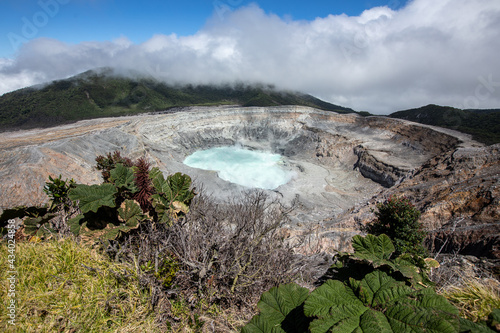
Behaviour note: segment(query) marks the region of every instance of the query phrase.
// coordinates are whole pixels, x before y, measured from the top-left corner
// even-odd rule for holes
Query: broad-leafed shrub
[[[367,237],[355,236],[353,240],[354,254],[340,256],[341,260],[334,268],[339,272],[309,294],[309,290],[292,283],[273,288],[262,295],[258,305],[260,312],[242,329],[242,333],[265,332],[273,333],[282,332],[312,332],[316,333],[331,332],[345,333],[358,332],[468,332],[493,332],[485,326],[480,326],[460,317],[457,309],[425,282],[424,272],[400,257],[393,258],[395,247],[386,235],[377,236],[369,235]],[[352,261],[358,264],[352,266]]]
[[[71,200],[78,203],[81,214],[67,221],[71,231],[76,235],[94,238],[115,239],[121,234],[137,228],[142,221],[148,221],[171,224],[180,216],[188,213],[190,201],[195,197],[194,189],[191,189],[192,182],[190,176],[180,173],[169,175],[166,179],[158,168],[151,168],[145,158],[141,158],[135,163],[115,152],[107,157],[98,157],[98,169],[102,169],[105,182],[99,185],[91,185],[77,184],[70,190],[68,195]]]

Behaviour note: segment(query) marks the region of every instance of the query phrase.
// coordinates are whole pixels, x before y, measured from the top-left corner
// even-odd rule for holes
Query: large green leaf
[[[109,183],[105,183],[100,185],[87,185],[79,184],[74,188],[70,190],[69,195],[70,199],[74,201],[79,200],[79,205],[80,209],[84,214],[91,211],[96,213],[99,208],[103,206],[109,207],[113,208],[116,207],[115,199],[115,195],[117,191],[114,185]]]
[[[150,179],[153,180],[157,177],[161,175],[162,176],[164,175],[158,167],[154,167],[150,169],[149,174]]]
[[[318,318],[311,323],[310,328],[310,332],[327,332],[335,327],[345,327],[345,332],[353,332],[355,327],[359,327],[359,321],[362,314],[368,309],[355,294],[351,288],[345,286],[342,282],[335,280],[329,280],[312,292],[305,302],[304,309],[305,316],[314,317]]]
[[[172,214],[170,213],[171,211],[171,203],[163,196],[159,194],[155,194],[151,196],[152,200],[152,204],[158,216],[158,222],[161,223],[167,223],[171,221]]]
[[[453,333],[458,332],[458,317],[451,317],[438,309],[430,310],[432,309],[424,309],[418,306],[418,302],[414,307],[407,304],[396,304],[388,309],[385,314],[392,328],[393,332],[422,332],[445,333]]]
[[[120,163],[110,171],[110,181],[117,187],[123,190],[127,190],[133,193],[137,192],[137,188],[134,181],[135,176],[132,168],[127,167]]]
[[[241,332],[244,333],[284,333],[287,331],[284,331],[281,327],[281,325],[277,325],[273,326],[259,315],[256,315],[251,319],[249,323],[242,328]]]
[[[136,201],[132,200],[125,200],[117,211],[118,211],[118,219],[128,227],[133,228],[137,228],[140,222],[146,218],[146,216],[143,212],[140,206]]]
[[[189,203],[193,199],[194,195],[194,191],[190,190],[192,182],[191,178],[188,175],[180,173],[176,173],[173,175],[169,175],[167,178],[171,191],[171,197],[167,199],[171,201],[176,201]]]
[[[384,236],[377,237],[371,236],[366,239],[354,238],[356,254],[341,254],[343,261],[348,261],[347,265],[339,265],[335,268],[343,273],[341,280],[329,280],[308,295],[303,304],[295,307],[289,314],[278,300],[282,296],[277,287],[263,296],[259,304],[260,312],[249,324],[249,332],[311,332],[316,333],[337,332],[341,333],[428,332],[459,333],[473,327],[474,323],[459,321],[458,310],[442,296],[438,295],[432,287],[417,286],[414,280],[405,277],[406,266],[411,267],[411,263],[401,258],[395,260],[390,258],[393,250],[392,243]],[[308,329],[301,327],[301,331],[294,330],[299,325],[285,326],[285,322],[292,316],[298,320],[311,320]],[[350,278],[347,274],[349,269],[354,269]],[[375,268],[373,262],[378,262],[379,267]],[[370,268],[365,271],[362,266]],[[419,270],[413,266],[414,271]]]
[[[166,198],[170,201],[172,197],[172,191],[168,182],[164,177],[162,172],[157,168],[153,168],[150,172],[150,177],[152,181],[154,187],[157,193]]]
[[[484,325],[478,324],[480,323],[475,323],[469,320],[464,318],[460,318],[460,331],[458,332],[471,333],[489,333],[498,332],[498,330],[495,330],[495,331]]]
[[[384,272],[380,271],[375,271],[367,275],[357,286],[357,291],[360,299],[364,304],[373,308],[377,307],[380,308],[384,308],[388,305],[401,298],[404,297],[413,292],[413,289],[405,285],[403,282],[397,281]]]
[[[373,307],[385,315],[391,326],[393,332],[458,332],[458,310],[454,307],[442,296],[436,294],[433,288],[427,288],[416,290],[397,281],[383,272],[375,271],[367,276],[361,284],[361,288],[366,285],[373,291]],[[386,282],[378,284],[374,281],[377,279]]]
[[[317,318],[310,325],[310,332],[437,332],[458,332],[457,310],[443,297],[436,294],[432,288],[416,290],[395,279],[384,272],[376,270],[357,283],[350,283],[354,290],[339,281],[330,280],[313,292],[305,302],[305,315]]]
[[[306,331],[310,321],[304,316],[302,306],[309,293],[308,289],[301,287],[293,283],[291,283],[272,288],[263,294],[257,306],[260,310],[260,314],[252,319],[248,325],[244,327],[242,332],[297,332],[297,333]]]
[[[353,258],[366,261],[371,264],[374,268],[378,268],[382,266],[388,266],[393,271],[400,272],[402,275],[411,280],[411,283],[415,286],[421,283],[425,280],[425,273],[406,259],[405,255],[395,259],[390,258],[395,249],[393,244],[389,237],[384,234],[376,236],[370,234],[364,237],[357,235],[353,237],[352,243],[355,253],[347,256]]]
[[[69,227],[71,232],[76,235],[79,235],[81,228],[81,222],[84,218],[84,216],[85,215],[81,214],[77,216],[68,220],[67,223]]]
[[[382,312],[371,309],[369,309],[361,316],[359,326],[360,332],[365,333],[380,333],[393,332],[393,331],[386,317]]]
[[[428,284],[430,283],[424,271],[415,266],[404,258],[398,257],[388,265],[395,271],[397,271],[407,278],[409,278],[414,286],[421,285],[423,281]]]
[[[392,242],[389,237],[383,234],[378,237],[370,234],[365,237],[362,237],[358,235],[354,236],[352,241],[352,245],[358,258],[367,260],[374,263],[379,262],[384,262],[389,259],[392,254],[395,250],[395,248]]]
[[[180,173],[168,176],[166,180],[161,172],[158,168],[154,168],[150,171],[150,175],[154,188],[157,193],[152,196],[152,204],[159,218],[159,223],[167,223],[171,222],[173,218],[177,217],[181,213],[186,214],[189,210],[189,204],[195,195],[194,190],[190,190],[192,182],[191,178],[187,175]]]

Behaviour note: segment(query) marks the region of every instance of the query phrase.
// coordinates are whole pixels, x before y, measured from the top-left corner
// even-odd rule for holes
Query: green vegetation
[[[202,193],[195,193],[189,176],[178,173],[166,177],[143,157],[134,161],[115,152],[96,158],[96,169],[102,172],[103,184],[88,186],[51,176],[44,189],[53,203],[48,207],[21,207],[4,211],[0,219],[0,226],[8,228],[8,239],[17,240],[15,249],[9,248],[3,240],[0,245],[0,267],[13,267],[17,270],[16,295],[16,327],[8,326],[6,287],[1,289],[0,330],[20,332],[198,332],[211,331],[274,332],[489,332],[500,327],[500,284],[496,281],[482,280],[446,288],[442,294],[437,294],[429,275],[432,269],[440,266],[435,259],[421,257],[426,252],[422,245],[423,233],[418,222],[420,214],[408,199],[392,197],[377,206],[377,221],[366,227],[379,235],[353,236],[354,253],[337,253],[332,266],[316,283],[317,288],[311,291],[298,283],[312,283],[311,264],[284,239],[281,227],[289,223],[288,214],[291,209],[269,199],[264,192],[250,192],[227,203],[217,202]],[[14,224],[6,220],[21,217],[20,229],[13,230]],[[258,297],[259,314],[251,318]],[[1,278],[7,281],[8,269],[2,269]]]
[[[25,217],[23,223],[23,232],[25,236],[45,237],[59,232],[62,226],[54,227],[54,218],[64,219],[66,229],[75,235],[90,240],[101,238],[111,240],[138,228],[140,224],[145,222],[171,224],[189,211],[189,205],[196,194],[194,189],[191,189],[192,180],[188,175],[177,173],[166,178],[158,168],[152,168],[143,157],[134,162],[127,158],[122,158],[119,152],[115,152],[106,156],[98,156],[96,160],[97,164],[96,168],[102,172],[104,183],[97,185],[76,184],[73,180],[62,180],[60,175],[57,179],[49,176],[49,181],[45,184],[44,190],[51,200],[50,207],[19,207],[15,209],[6,210],[0,219],[2,223],[16,217]],[[2,234],[6,232],[5,228],[1,228]]]
[[[494,144],[500,142],[500,109],[486,110],[463,110],[450,107],[446,107],[435,105],[428,105],[420,108],[396,112],[389,115],[390,117],[408,120],[430,125],[438,126],[457,130],[472,135],[475,140],[487,144]]]
[[[427,256],[427,251],[422,245],[425,238],[426,234],[419,220],[421,212],[415,208],[408,198],[403,197],[399,198],[392,196],[389,199],[382,203],[377,204],[375,214],[378,220],[365,226],[365,231],[371,234],[377,235],[386,234],[394,243],[397,255],[405,253],[410,255]]]
[[[500,283],[498,280],[490,279],[479,279],[466,279],[459,285],[451,286],[446,289],[443,293],[446,298],[459,309],[460,315],[474,322],[481,321],[488,321],[487,317],[496,309],[500,309]]]
[[[150,169],[149,163],[142,157],[134,164],[128,159],[121,158],[119,151],[106,157],[100,155],[96,159],[98,169],[102,170],[104,183],[97,185],[76,184],[67,194],[70,200],[78,203],[81,214],[69,220],[68,224],[72,233],[92,238],[101,237],[107,239],[114,239],[121,235],[139,227],[140,223],[149,220],[155,223],[173,223],[179,216],[188,212],[190,203],[195,195],[194,189],[191,189],[191,178],[185,174],[177,173],[169,176],[165,179],[161,171],[157,168]]]
[[[49,175],[49,182],[47,182],[43,190],[49,196],[50,200],[50,210],[54,210],[58,206],[62,205],[64,209],[68,209],[71,203],[68,200],[68,194],[71,189],[75,187],[75,182],[73,179],[69,180],[62,180],[60,174],[58,178],[53,178]]]
[[[377,236],[369,235],[365,238],[358,236],[353,237],[353,246],[356,251],[352,254],[339,254],[337,263],[333,266],[334,276],[310,293],[308,289],[292,284],[280,285],[263,294],[258,304],[260,312],[242,329],[243,333],[264,332],[384,332],[467,332],[471,330],[475,332],[494,332],[485,326],[479,325],[459,317],[459,312],[446,298],[436,293],[433,287],[426,283],[429,268],[419,269],[401,257],[393,258],[395,247],[386,235]]]
[[[355,111],[322,101],[309,95],[294,92],[280,91],[271,86],[238,84],[230,85],[170,85],[146,78],[131,79],[116,75],[110,68],[94,71],[89,71],[69,79],[52,82],[43,86],[26,88],[0,96],[0,130],[10,130],[16,128],[48,127],[84,119],[130,115],[148,112],[168,110],[175,107],[221,105],[264,106],[289,105],[303,105],[343,113],[350,113]]]
[[[7,308],[7,288],[0,288],[0,331],[7,332],[159,332],[155,327],[155,315],[149,301],[151,293],[140,285],[137,272],[132,265],[110,261],[106,256],[89,247],[78,243],[68,238],[59,242],[54,240],[42,243],[23,242],[16,245],[16,258],[15,263],[19,279],[16,285],[16,327],[8,325]],[[7,262],[7,246],[3,245],[0,248],[0,262],[2,283],[6,282],[8,277]]]

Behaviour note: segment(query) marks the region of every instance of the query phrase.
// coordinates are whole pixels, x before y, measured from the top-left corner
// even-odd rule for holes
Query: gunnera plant
[[[120,153],[116,152],[112,155],[108,154],[108,158],[97,158],[101,161],[99,168],[104,165],[103,178],[107,179],[104,183],[97,185],[76,184],[68,193],[69,198],[78,204],[81,214],[69,220],[68,224],[72,233],[91,239],[96,239],[100,237],[110,240],[137,228],[142,222],[149,221],[156,223],[172,224],[181,216],[189,212],[189,204],[196,194],[191,187],[192,181],[188,175],[178,173],[164,177],[162,172],[156,167],[151,169],[145,158],[139,159],[134,166],[130,166],[129,159],[121,157]],[[126,164],[120,163],[112,164],[120,160],[125,161]]]
[[[127,157],[122,156],[120,151],[114,151],[113,153],[109,153],[105,156],[101,155],[97,156],[95,160],[96,162],[96,169],[101,171],[102,177],[104,182],[110,182],[111,173],[110,175],[111,170],[115,168],[118,164],[122,164],[126,167],[132,167],[133,163],[131,159]]]
[[[354,254],[341,254],[335,268],[339,273],[311,292],[295,283],[286,284],[275,287],[262,295],[258,305],[260,312],[242,329],[242,333],[265,332],[273,333],[280,332],[311,332],[315,333],[332,332],[345,333],[362,332],[493,332],[488,328],[459,317],[459,312],[446,298],[436,293],[433,287],[425,283],[424,272],[401,257],[393,257],[395,249],[391,240],[385,235],[377,236],[369,235],[365,237],[357,236],[353,238]]]

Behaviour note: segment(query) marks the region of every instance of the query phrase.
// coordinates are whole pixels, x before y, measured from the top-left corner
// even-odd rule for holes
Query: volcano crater
[[[347,211],[371,198],[385,188],[400,183],[431,157],[454,148],[464,141],[455,135],[406,121],[381,117],[362,117],[356,114],[343,114],[296,106],[275,107],[194,107],[175,112],[116,118],[94,119],[48,129],[2,133],[0,175],[3,185],[0,206],[4,208],[19,205],[35,205],[48,201],[42,190],[49,175],[73,178],[80,183],[100,183],[100,174],[94,168],[96,156],[119,150],[132,158],[144,156],[166,173],[182,172],[191,176],[196,184],[217,199],[230,200],[251,189],[222,179],[213,171],[189,167],[182,161],[196,151],[217,147],[237,146],[247,149],[282,155],[281,166],[294,174],[290,181],[272,190],[266,190],[270,196],[290,205],[294,203],[296,208],[291,216],[295,225],[313,221],[317,223]]]

